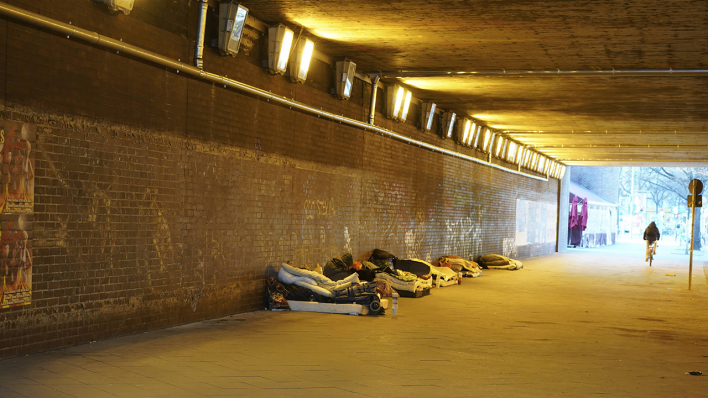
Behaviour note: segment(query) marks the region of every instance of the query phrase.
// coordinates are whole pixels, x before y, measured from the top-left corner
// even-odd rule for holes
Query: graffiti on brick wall
[[[345,245],[344,249],[345,251],[350,253],[352,252],[351,239],[349,232],[348,227],[345,227],[344,230],[344,236],[346,244]]]
[[[32,291],[32,244],[28,233],[32,228],[27,215],[3,215],[0,224],[1,235],[0,240],[0,255],[2,282],[0,289],[0,308],[6,308],[30,304]]]
[[[331,216],[335,214],[335,208],[333,199],[325,200],[318,200],[306,199],[303,206],[303,213],[306,219],[313,219],[317,216]]]
[[[312,260],[318,258],[323,260],[344,251],[351,251],[351,232],[347,226],[337,227],[337,211],[334,198],[329,198],[308,198],[303,201],[301,213],[301,223],[298,233],[294,233],[291,237],[291,244],[293,244],[293,256],[292,261],[296,264],[310,264]],[[306,181],[304,191],[309,190],[310,182]],[[344,240],[336,238],[343,233]]]
[[[376,209],[376,217],[369,222],[374,222],[378,231],[376,247],[394,250],[402,245],[400,257],[416,258],[431,262],[435,260],[433,254],[442,250],[442,254],[457,255],[466,258],[472,258],[482,251],[484,216],[485,212],[482,206],[471,202],[469,195],[446,195],[442,200],[445,208],[453,211],[443,211],[447,215],[441,219],[438,202],[430,203],[425,195],[417,195],[402,184],[370,179],[367,184],[365,200],[368,206]],[[416,207],[415,213],[411,214],[410,209],[411,205]]]
[[[454,254],[464,258],[468,258],[470,254],[470,249],[471,237],[475,229],[475,226],[469,216],[463,219],[455,222],[447,220],[445,222],[445,239],[443,248],[446,253],[454,253]]]
[[[557,212],[557,207],[555,203],[532,201],[521,199],[517,199],[516,214],[516,221],[515,244],[517,247],[532,244],[539,244],[555,242],[555,232]]]
[[[517,255],[517,251],[515,242],[515,238],[504,238],[503,243],[503,256],[505,256],[511,258],[515,258]]]

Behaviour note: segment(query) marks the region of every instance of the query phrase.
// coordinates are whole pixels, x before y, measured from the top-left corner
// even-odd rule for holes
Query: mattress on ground
[[[376,280],[380,280],[387,281],[396,291],[400,290],[404,291],[415,292],[431,286],[431,280],[425,280],[418,278],[414,280],[410,281],[405,281],[398,278],[390,274],[381,272],[376,274]]]
[[[344,304],[324,303],[308,301],[301,301],[289,300],[288,303],[292,311],[312,312],[336,314],[363,315],[368,315],[370,311],[368,307],[358,304]],[[380,302],[381,308],[387,309],[389,305],[389,300],[385,299],[381,299]]]

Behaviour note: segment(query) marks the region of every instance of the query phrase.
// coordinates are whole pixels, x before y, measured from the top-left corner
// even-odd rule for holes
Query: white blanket
[[[292,284],[310,289],[312,291],[322,296],[329,297],[334,297],[333,290],[346,288],[350,286],[354,283],[361,283],[357,273],[352,274],[346,278],[340,281],[334,281],[321,274],[308,270],[296,268],[286,264],[282,264],[280,271],[278,273],[278,279],[281,283],[288,284]]]

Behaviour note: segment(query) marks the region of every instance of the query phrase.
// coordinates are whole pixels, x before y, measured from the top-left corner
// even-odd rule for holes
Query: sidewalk
[[[462,285],[434,290],[433,295],[419,299],[401,299],[398,317],[365,317],[287,312],[257,312],[91,344],[0,362],[0,397],[338,397],[547,397],[605,395],[628,397],[706,397],[708,378],[685,375],[687,371],[701,370],[708,375],[708,293],[702,260],[694,268],[694,290],[687,291],[687,256],[660,253],[651,269],[643,260],[643,243],[623,243],[608,247],[581,250],[524,260],[523,271],[486,271],[476,280],[465,279]]]

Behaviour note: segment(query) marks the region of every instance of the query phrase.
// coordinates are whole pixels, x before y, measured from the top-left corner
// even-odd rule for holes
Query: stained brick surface
[[[504,242],[514,241],[518,199],[556,204],[558,183],[533,180],[436,153],[179,75],[161,68],[3,19],[0,23],[0,48],[7,48],[0,83],[4,82],[4,120],[37,124],[34,233],[33,302],[30,306],[0,310],[0,358],[263,308],[264,277],[282,262],[321,264],[346,250],[363,259],[376,246],[404,256],[431,260],[448,253],[473,258],[489,253],[509,253]],[[119,38],[172,57],[186,59],[191,43],[171,23],[153,23],[146,15],[110,17],[92,3],[64,1],[12,2]],[[221,57],[208,50],[206,58],[207,69],[345,116],[365,120],[368,89],[359,82],[352,101],[338,101],[330,93],[325,79],[298,86],[241,58]],[[398,125],[377,114],[377,123],[400,133],[473,155],[472,151],[416,129],[414,119]],[[519,258],[554,252],[555,242],[521,246],[514,249]],[[181,12],[194,14],[194,4],[182,3]]]

